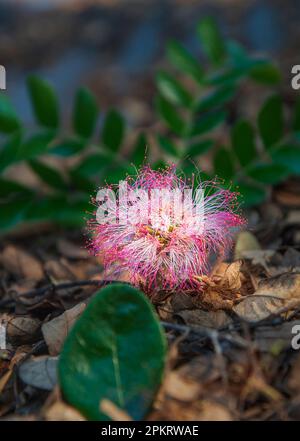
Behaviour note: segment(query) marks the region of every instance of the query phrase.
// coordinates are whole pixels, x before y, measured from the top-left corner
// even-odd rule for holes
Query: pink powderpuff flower
[[[121,192],[117,192],[118,202],[111,196],[115,186],[106,186],[107,195],[112,197],[105,197],[105,210],[103,210],[104,199],[98,206],[106,214],[105,222],[97,222],[94,218],[89,225],[92,235],[90,247],[95,255],[101,256],[107,272],[119,274],[125,271],[129,273],[132,284],[143,286],[146,291],[158,289],[185,290],[199,288],[199,277],[208,273],[212,256],[224,257],[231,245],[235,230],[244,225],[245,221],[237,212],[237,193],[221,188],[217,181],[202,182],[196,187],[194,177],[187,180],[177,175],[175,164],[157,171],[145,166],[140,169],[136,177],[127,177],[125,181],[127,200]]]

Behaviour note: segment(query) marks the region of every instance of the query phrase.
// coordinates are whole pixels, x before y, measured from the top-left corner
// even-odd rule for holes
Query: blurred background
[[[172,161],[187,175],[195,172],[205,180],[211,180],[216,176],[239,193],[244,206],[253,207],[278,198],[278,187],[295,178],[280,202],[286,204],[291,190],[293,203],[300,206],[300,101],[297,91],[291,87],[292,66],[300,63],[298,47],[300,39],[300,8],[298,0],[92,0],[1,0],[0,5],[0,64],[6,67],[8,88],[0,94],[0,181],[1,208],[5,216],[0,221],[0,229],[9,229],[22,222],[50,220],[66,225],[83,226],[85,212],[91,212],[90,197],[101,184],[117,182],[147,161],[156,169]]]
[[[7,68],[7,91],[25,124],[29,127],[34,123],[26,90],[25,79],[31,71],[50,81],[59,93],[64,120],[68,122],[75,90],[81,85],[87,85],[95,94],[103,111],[112,106],[122,112],[129,126],[145,128],[153,123],[154,72],[165,63],[165,44],[171,37],[179,40],[198,58],[202,56],[195,32],[196,22],[208,15],[214,17],[224,36],[239,40],[251,53],[268,54],[279,64],[284,77],[283,84],[286,88],[286,97],[293,93],[290,86],[291,66],[300,62],[298,47],[300,36],[300,6],[298,0],[122,0],[0,0],[0,62]],[[250,90],[247,97],[247,105],[250,109],[252,101],[256,99]]]

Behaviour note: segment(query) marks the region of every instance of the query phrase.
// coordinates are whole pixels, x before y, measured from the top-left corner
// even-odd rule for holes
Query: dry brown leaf
[[[300,274],[294,273],[289,272],[270,278],[263,280],[259,283],[258,289],[255,293],[256,296],[270,296],[275,297],[286,300],[300,298]]]
[[[74,275],[70,270],[70,269],[63,264],[58,260],[50,260],[45,263],[44,267],[47,274],[50,279],[53,283],[71,281],[75,279]]]
[[[250,260],[253,265],[259,265],[261,266],[268,271],[268,266],[270,265],[272,257],[276,254],[275,250],[247,250],[249,251],[244,251],[242,254],[242,258],[247,259],[245,260]]]
[[[59,354],[65,339],[71,328],[74,323],[84,310],[86,306],[84,302],[78,304],[72,308],[66,311],[62,314],[48,322],[44,323],[42,326],[42,332],[47,345],[49,350],[50,355],[54,356]]]
[[[86,259],[90,256],[87,250],[65,239],[58,239],[57,244],[58,251],[64,256],[70,259]]]
[[[176,316],[179,316],[187,325],[194,326],[192,325],[207,327],[217,329],[219,329],[230,324],[232,320],[225,312],[221,310],[213,311],[205,311],[201,309],[195,309],[193,310],[184,310],[177,313],[176,312]]]
[[[240,318],[250,322],[256,322],[266,318],[274,314],[280,314],[281,309],[286,306],[294,307],[297,301],[300,300],[300,274],[294,273],[286,273],[261,281],[254,295],[246,297],[238,304],[233,307],[233,309]]]
[[[261,249],[261,247],[258,241],[254,235],[248,231],[243,231],[238,234],[235,246],[234,255],[234,260],[238,260],[243,258],[244,257],[244,253],[250,251],[256,251]]]
[[[233,311],[242,319],[249,322],[257,322],[267,318],[268,317],[273,314],[275,314],[282,308],[285,303],[285,301],[281,299],[268,296],[249,296],[244,299],[238,304],[233,307]]]
[[[38,357],[33,357],[22,364],[19,369],[18,372],[20,378],[24,383],[39,389],[50,391],[54,388],[57,382],[57,369],[58,357],[40,356]]]
[[[209,400],[204,400],[201,404],[201,411],[199,416],[198,421],[232,421],[233,419],[232,415],[231,414],[227,408],[221,404],[217,402]]]
[[[10,363],[8,369],[0,379],[0,395],[1,395],[6,385],[10,379],[13,373],[14,369],[14,368],[27,354],[30,350],[31,348],[28,346],[20,346],[13,357],[10,361]]]
[[[209,383],[212,383],[220,378],[220,372],[217,360],[213,353],[205,355],[200,355],[191,359],[189,362],[181,366],[178,370],[182,376],[196,381],[203,386]]]
[[[286,322],[280,325],[276,326],[264,326],[258,327],[255,331],[255,343],[261,351],[266,352],[270,352],[275,355],[277,355],[282,351],[291,348],[291,341],[293,336],[292,331],[293,326],[300,325],[300,321],[295,320],[290,322]]]
[[[82,415],[74,408],[59,400],[52,404],[49,408],[45,410],[44,414],[44,418],[48,421],[84,421],[86,420],[83,415]]]
[[[7,271],[18,277],[29,279],[38,282],[44,278],[44,274],[42,266],[40,262],[34,257],[30,254],[19,248],[13,245],[9,245],[5,247],[5,248],[0,258],[3,265]]]
[[[300,268],[300,252],[296,250],[293,248],[288,248],[284,254],[284,255],[281,262],[281,266],[285,268],[289,268],[290,270],[298,268]]]
[[[29,343],[33,341],[37,336],[37,334],[41,326],[41,322],[39,319],[26,316],[18,316],[14,317],[9,315],[6,319],[7,323],[7,338],[12,344],[17,343]]]
[[[180,375],[180,371],[171,371],[167,373],[164,383],[163,382],[163,388],[164,392],[168,397],[179,400],[179,401],[188,402],[196,400],[199,396],[201,392],[202,388],[200,383],[186,377]]]
[[[211,277],[214,282],[219,284],[225,288],[230,289],[234,291],[239,291],[241,288],[243,279],[243,275],[241,271],[242,265],[242,261],[239,260],[229,264],[224,262],[219,263],[213,270]]]
[[[288,386],[291,391],[300,395],[300,378],[299,374],[300,370],[300,354],[298,354],[293,364],[290,376],[288,380]]]

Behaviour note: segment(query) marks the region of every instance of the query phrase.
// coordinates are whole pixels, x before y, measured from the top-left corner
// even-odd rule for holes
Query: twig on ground
[[[110,283],[116,283],[116,280],[81,280],[79,281],[66,282],[58,284],[49,284],[43,287],[30,290],[24,293],[18,295],[18,302],[25,304],[29,304],[25,301],[21,298],[42,297],[46,298],[54,292],[67,289],[73,288],[77,288],[89,286],[102,287]],[[0,302],[0,307],[7,307],[16,300],[13,299],[5,299]],[[34,304],[30,303],[30,307]]]

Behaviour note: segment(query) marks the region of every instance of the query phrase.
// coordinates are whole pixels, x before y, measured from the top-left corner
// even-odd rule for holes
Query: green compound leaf
[[[256,81],[263,84],[271,85],[279,83],[281,79],[281,74],[278,68],[272,64],[270,63],[265,62],[253,67],[250,71],[250,77]]]
[[[299,96],[296,100],[294,112],[293,121],[293,130],[297,132],[300,132],[300,98]]]
[[[144,133],[140,133],[135,141],[132,152],[131,157],[132,162],[134,163],[136,167],[140,167],[146,160],[148,147],[147,142],[147,138],[145,134]]]
[[[283,165],[279,164],[257,164],[250,169],[247,173],[251,177],[259,182],[266,184],[276,184],[280,182],[286,178],[289,174],[288,168]]]
[[[231,85],[227,86],[220,87],[207,94],[203,96],[195,107],[195,111],[203,111],[212,110],[212,109],[225,104],[232,99],[237,89]]]
[[[286,144],[288,145],[283,145],[276,149],[276,151],[270,153],[274,162],[278,164],[286,167],[290,172],[300,176],[300,145],[290,145]]]
[[[46,132],[37,133],[33,135],[22,143],[18,151],[16,160],[27,160],[31,159],[48,152],[49,145],[53,140],[54,135],[52,131],[44,131]]]
[[[102,153],[98,153],[96,154],[92,154],[88,156],[81,161],[78,166],[75,167],[76,173],[84,177],[90,177],[96,175],[105,167],[110,164],[111,164],[112,160],[109,156]]]
[[[53,88],[48,82],[36,76],[33,75],[28,77],[27,83],[28,85],[29,93],[36,119],[40,124],[46,127],[56,129],[59,125],[59,108],[57,98]]]
[[[219,65],[224,60],[226,53],[225,47],[224,40],[219,31],[218,27],[215,22],[212,18],[209,17],[202,20],[199,24],[197,30],[205,52],[208,57],[214,64]]]
[[[207,152],[214,144],[215,143],[211,140],[204,140],[192,144],[187,148],[186,155],[188,157],[195,157]]]
[[[185,107],[190,107],[193,101],[191,96],[187,90],[175,79],[170,75],[164,72],[157,73],[156,80],[157,86],[159,91],[165,99],[169,100],[173,104]]]
[[[170,129],[175,133],[180,136],[182,135],[185,129],[185,124],[183,120],[177,111],[172,104],[160,95],[156,99],[156,108],[159,115]]]
[[[16,113],[8,98],[1,93],[0,96],[0,131],[6,133],[11,133],[15,131],[20,128],[20,123]]]
[[[232,146],[234,152],[239,161],[242,166],[247,166],[250,162],[254,160],[256,156],[255,137],[254,129],[248,121],[244,120],[239,120],[234,126],[231,132],[231,136]]]
[[[283,134],[283,112],[282,101],[281,97],[277,95],[273,95],[266,100],[261,109],[258,116],[258,125],[261,136],[265,146],[267,149],[276,143],[282,138]]]
[[[166,343],[163,331],[152,306],[145,296],[138,290],[128,285],[119,283],[108,286],[97,293],[81,316],[75,324],[67,338],[61,355],[58,369],[60,385],[65,399],[90,420],[105,420],[109,419],[100,409],[101,400],[108,399],[127,412],[134,420],[141,420],[149,410],[160,384],[163,374],[166,351]]]
[[[170,41],[167,47],[167,53],[168,57],[175,67],[179,68],[183,72],[189,75],[196,81],[201,84],[204,76],[204,72],[199,62],[186,50],[184,46],[179,43],[175,41]]]
[[[175,157],[178,157],[179,155],[178,149],[176,145],[168,138],[164,136],[160,135],[158,135],[157,138],[158,143],[161,149],[166,153]]]
[[[21,144],[21,137],[19,133],[17,132],[16,134],[12,135],[8,141],[0,148],[0,172],[1,172],[7,167],[8,167],[17,161],[20,148]]]
[[[66,190],[66,184],[59,172],[52,167],[41,162],[37,160],[31,160],[30,159],[29,164],[32,169],[41,180],[51,187],[52,187],[59,190]]]
[[[231,154],[230,153],[225,147],[220,147],[217,151],[214,158],[214,170],[217,176],[218,176],[227,180],[231,179],[233,177],[234,173],[234,165]]]
[[[64,157],[67,157],[75,155],[83,151],[85,147],[85,140],[73,138],[67,138],[61,141],[50,149],[49,149],[48,153],[52,155]]]
[[[239,201],[240,199],[241,204],[245,205],[246,206],[253,206],[258,205],[265,201],[267,192],[265,188],[260,187],[253,184],[241,182],[237,185],[236,189],[240,194]]]
[[[83,138],[87,138],[91,137],[95,129],[96,124],[99,111],[98,106],[96,100],[94,96],[88,89],[84,88],[80,88],[76,93],[73,114],[73,126],[76,133]]]
[[[117,111],[112,109],[107,114],[105,119],[104,126],[102,132],[102,140],[104,145],[114,152],[118,151],[122,143],[124,135],[125,127],[123,117]]]
[[[191,136],[196,136],[201,135],[205,133],[214,129],[226,120],[227,114],[225,111],[217,111],[219,112],[214,112],[200,117],[192,126],[190,133]]]

